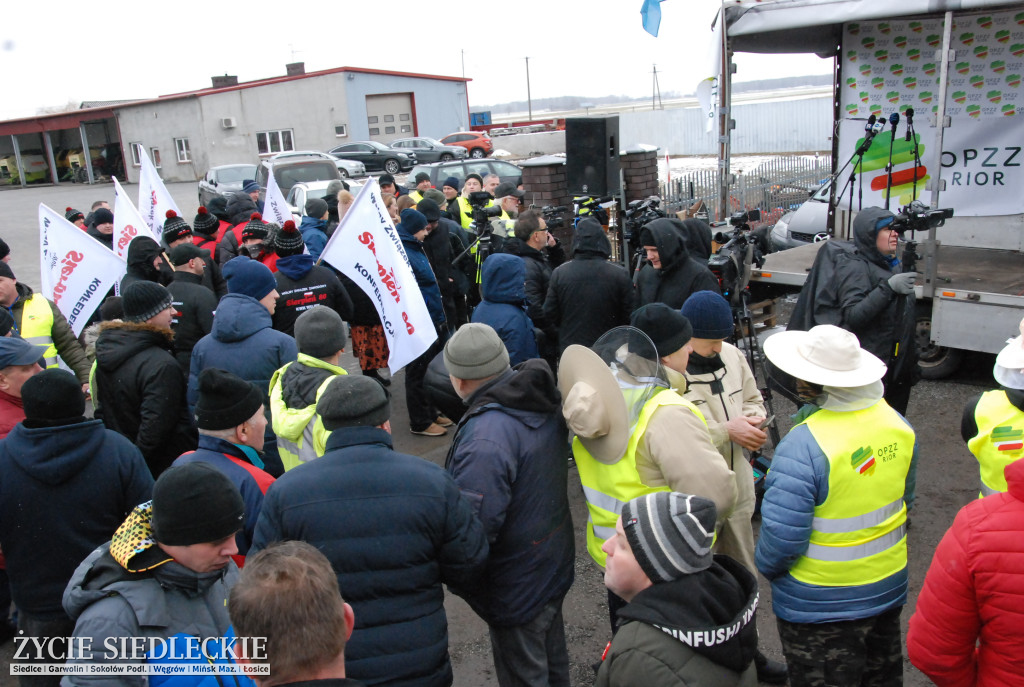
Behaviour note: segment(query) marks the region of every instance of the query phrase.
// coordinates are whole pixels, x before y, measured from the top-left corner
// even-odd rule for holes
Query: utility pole
[[[530,89],[529,64],[529,57],[525,57],[526,69],[526,76],[528,96],[528,110],[529,114],[528,117],[529,121],[533,121],[532,112],[532,101]]]
[[[663,105],[661,97],[656,64],[653,64],[653,76],[652,99],[652,110],[658,108],[655,104],[655,97],[663,110]]]
[[[464,53],[465,53],[464,49],[459,50],[461,54],[462,76],[464,79],[465,77],[465,66]]]

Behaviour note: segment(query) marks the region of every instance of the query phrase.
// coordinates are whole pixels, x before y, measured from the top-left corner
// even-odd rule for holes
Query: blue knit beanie
[[[224,264],[223,273],[228,285],[228,292],[247,295],[259,300],[276,289],[277,283],[270,269],[262,263],[245,256],[238,256]]]
[[[715,340],[728,338],[733,335],[734,330],[732,312],[728,302],[721,295],[709,290],[704,290],[692,294],[684,303],[681,309],[682,314],[688,319],[693,328],[693,338]]]
[[[407,208],[401,212],[400,219],[400,223],[403,229],[411,235],[415,236],[416,233],[424,229],[428,223],[425,215],[417,210],[411,208]]]

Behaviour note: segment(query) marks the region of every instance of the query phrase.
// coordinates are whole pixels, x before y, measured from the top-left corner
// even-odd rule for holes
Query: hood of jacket
[[[95,226],[89,225],[86,230],[86,233],[90,236],[106,246],[112,249],[113,239],[113,233],[109,234],[104,234],[98,231]]]
[[[295,363],[288,364],[281,378],[282,392],[282,398],[289,409],[303,409],[315,403],[317,399],[317,393],[325,380],[334,376],[348,373],[344,369],[300,352]]]
[[[102,323],[100,335],[96,343],[96,363],[99,368],[108,372],[114,371],[140,352],[153,347],[161,348],[169,352],[173,351],[173,334],[171,330],[161,328],[145,323],[126,322],[117,320]]]
[[[490,407],[499,406],[508,411],[521,411],[546,414],[553,412],[560,412],[561,397],[548,364],[543,359],[531,359],[520,364],[481,387],[468,400],[469,409],[463,420]]]
[[[712,234],[710,226],[702,220],[693,218],[681,220],[670,218],[670,222],[676,223],[678,229],[684,238],[689,254],[699,260],[707,260],[712,254]]]
[[[232,225],[236,225],[250,220],[252,213],[259,212],[258,207],[248,193],[239,191],[234,193],[227,199],[226,212]]]
[[[407,250],[411,249],[417,252],[425,254],[422,241],[421,241],[411,234],[403,227],[401,223],[397,223],[395,227],[400,239]]]
[[[660,218],[650,222],[642,228],[644,232],[649,232],[657,247],[661,264],[661,271],[667,273],[685,264],[689,256],[688,250],[682,233],[675,223],[679,221],[665,218]]]
[[[870,207],[859,211],[852,224],[855,245],[859,253],[863,255],[869,260],[887,269],[891,269],[891,261],[878,250],[876,243],[878,231],[875,226],[879,220],[888,217],[894,217],[893,213],[882,208]]]
[[[272,318],[268,310],[256,299],[247,295],[235,293],[229,293],[219,301],[215,316],[211,333],[215,339],[224,342],[233,342],[243,340],[261,330],[272,328]]]
[[[687,575],[671,582],[655,584],[637,594],[632,601],[619,611],[620,622],[641,622],[660,630],[711,661],[737,672],[745,670],[756,653],[757,638],[755,613],[759,599],[756,578],[738,562],[725,556],[716,555],[710,568],[692,575]]]
[[[117,530],[108,545],[104,545],[92,553],[74,573],[64,597],[64,607],[72,619],[77,619],[88,606],[104,597],[119,594],[135,609],[140,626],[166,621],[166,607],[152,597],[152,589],[128,583],[155,577],[160,587],[182,589],[192,596],[200,596],[232,570],[233,563],[222,569],[206,573],[197,573],[179,564],[157,545],[152,528],[152,501],[136,507]]]
[[[300,254],[283,257],[279,257],[276,263],[277,270],[292,280],[298,280],[304,278],[312,269],[314,265],[314,260],[312,255],[308,254]]]
[[[611,255],[611,244],[601,224],[592,217],[586,217],[577,225],[573,240],[573,258],[582,257],[598,257],[606,259]]]
[[[16,301],[9,307],[13,308],[15,304],[22,303],[30,299],[34,292],[30,286],[21,282],[16,282],[16,291],[18,295]]]
[[[484,300],[495,303],[504,303],[516,305],[523,305],[526,300],[525,284],[526,270],[524,260],[518,256],[498,253],[491,256],[484,262],[481,275],[482,283],[482,296]]]
[[[154,260],[163,254],[161,246],[152,238],[145,236],[141,236],[132,240],[129,245],[126,260],[129,273],[146,280],[160,282],[161,271],[153,265]]]
[[[102,447],[105,436],[104,424],[98,419],[53,427],[31,428],[17,424],[7,436],[4,444],[14,463],[27,474],[43,484],[55,486],[63,483],[80,472],[93,458]]]
[[[326,233],[327,224],[327,220],[318,219],[308,215],[302,216],[302,219],[298,228],[303,237],[309,231],[318,231]]]

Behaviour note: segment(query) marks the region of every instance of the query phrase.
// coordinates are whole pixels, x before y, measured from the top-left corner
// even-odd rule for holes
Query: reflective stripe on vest
[[[39,294],[33,294],[22,306],[22,321],[19,330],[22,338],[32,344],[41,348],[46,368],[54,368],[58,366],[57,350],[52,339],[53,315],[49,302]]]
[[[974,411],[974,417],[978,430],[978,434],[969,440],[966,445],[979,462],[981,487],[981,497],[1008,491],[1004,471],[1006,466],[1024,456],[1024,413],[1011,403],[1003,390],[994,390],[983,393]]]
[[[300,445],[282,436],[277,436],[279,453],[281,454],[282,462],[286,471],[302,463],[310,461],[318,457],[314,449],[313,429],[318,417],[315,413],[307,423],[303,430]]]
[[[284,401],[283,377],[293,363],[288,363],[273,374],[269,386],[269,403],[271,411],[271,427],[277,437],[279,451],[284,469],[288,470],[323,455],[326,438],[330,433],[323,426],[322,421],[316,411],[316,401],[302,409],[290,408]],[[345,370],[327,364],[320,360],[299,352],[296,362],[311,367],[319,367],[335,373],[323,380],[316,392],[317,401],[337,374],[347,374]]]
[[[679,405],[687,407],[706,424],[703,416],[694,405],[671,390],[665,390],[658,393],[644,405],[628,443],[624,456],[613,465],[599,462],[586,451],[578,437],[573,439],[573,451],[588,507],[587,544],[588,552],[599,565],[604,567],[606,556],[601,547],[605,541],[615,534],[615,525],[624,505],[633,498],[657,491],[671,491],[668,486],[655,487],[643,483],[636,466],[636,449],[654,412],[664,405]]]
[[[914,432],[883,400],[868,408],[851,412],[820,410],[808,417],[804,422],[829,462],[828,493],[824,502],[815,508],[807,551],[791,566],[790,573],[798,581],[818,586],[859,586],[882,580],[904,569],[907,565],[905,485],[913,454]]]

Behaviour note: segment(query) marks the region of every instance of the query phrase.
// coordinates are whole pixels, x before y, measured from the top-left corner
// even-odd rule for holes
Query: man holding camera
[[[563,264],[565,256],[559,241],[548,232],[546,223],[541,214],[534,210],[527,210],[520,215],[515,223],[514,233],[515,237],[506,244],[505,252],[520,256],[526,263],[526,280],[525,285],[528,304],[528,313],[535,326],[544,333],[544,341],[537,341],[541,355],[555,371],[558,352],[558,331],[554,323],[547,318],[544,312],[544,306],[553,268]]]

